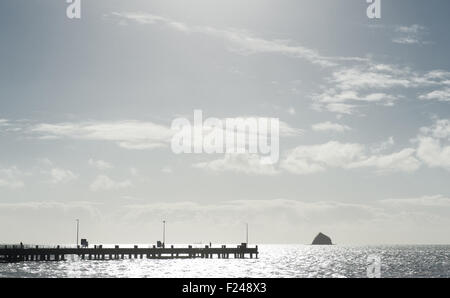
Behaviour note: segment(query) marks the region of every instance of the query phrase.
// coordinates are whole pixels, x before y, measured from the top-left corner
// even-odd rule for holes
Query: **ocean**
[[[450,245],[405,245],[383,246],[342,246],[338,245],[328,246],[293,245],[259,245],[259,259],[132,259],[99,261],[91,260],[79,260],[77,256],[69,256],[66,261],[54,262],[34,262],[0,263],[0,277],[49,278],[92,277],[118,278],[131,277],[143,278],[162,277],[172,277],[207,278],[211,277],[292,278],[364,278],[371,274],[375,272],[377,277],[388,278],[450,278]]]

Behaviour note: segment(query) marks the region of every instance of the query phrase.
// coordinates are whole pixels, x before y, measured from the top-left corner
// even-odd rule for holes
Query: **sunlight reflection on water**
[[[381,277],[450,277],[450,246],[320,246],[298,245],[259,245],[259,259],[169,259],[164,260],[152,259],[132,259],[103,261],[70,259],[62,262],[28,262],[8,264],[0,264],[0,277],[366,277],[368,255],[378,255],[381,259]]]

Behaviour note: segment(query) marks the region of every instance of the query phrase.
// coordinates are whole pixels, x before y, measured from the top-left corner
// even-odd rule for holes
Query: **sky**
[[[40,0],[3,0],[0,7],[0,243],[74,243],[76,239],[76,219],[80,219],[80,236],[94,243],[154,243],[162,237],[162,220],[166,220],[166,243],[239,243],[245,241],[245,224],[249,224],[249,243],[280,243],[309,244],[319,231],[329,235],[335,243],[346,245],[384,244],[450,244],[450,39],[449,0],[381,1],[381,19],[368,19],[366,0],[256,1],[155,1],[81,0],[81,19],[68,19],[66,1]],[[193,118],[195,110],[201,110],[204,118],[266,117],[280,119],[280,159],[274,165],[261,164],[255,154],[174,154],[170,147],[172,121],[178,117]]]

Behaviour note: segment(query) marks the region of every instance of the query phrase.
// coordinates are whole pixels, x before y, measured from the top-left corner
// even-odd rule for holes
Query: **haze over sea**
[[[299,277],[367,277],[368,256],[378,256],[381,261],[381,277],[419,277],[450,278],[450,245],[400,245],[378,246],[342,246],[338,245],[328,246],[293,245],[259,245],[259,259],[130,259],[105,261],[85,260],[79,260],[77,256],[67,258],[67,261],[53,262],[32,262],[6,263],[0,264],[0,277],[24,277],[31,278],[54,277],[187,277],[284,277],[288,278]]]

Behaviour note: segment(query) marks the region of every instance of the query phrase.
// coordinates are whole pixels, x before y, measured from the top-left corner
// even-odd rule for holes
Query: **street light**
[[[166,221],[164,219],[163,221],[163,249],[165,246],[165,225]]]
[[[76,242],[76,246],[78,247],[79,239],[79,219],[76,219],[77,225],[77,236],[76,240],[77,238]]]
[[[248,246],[248,223],[246,223],[246,243]]]

